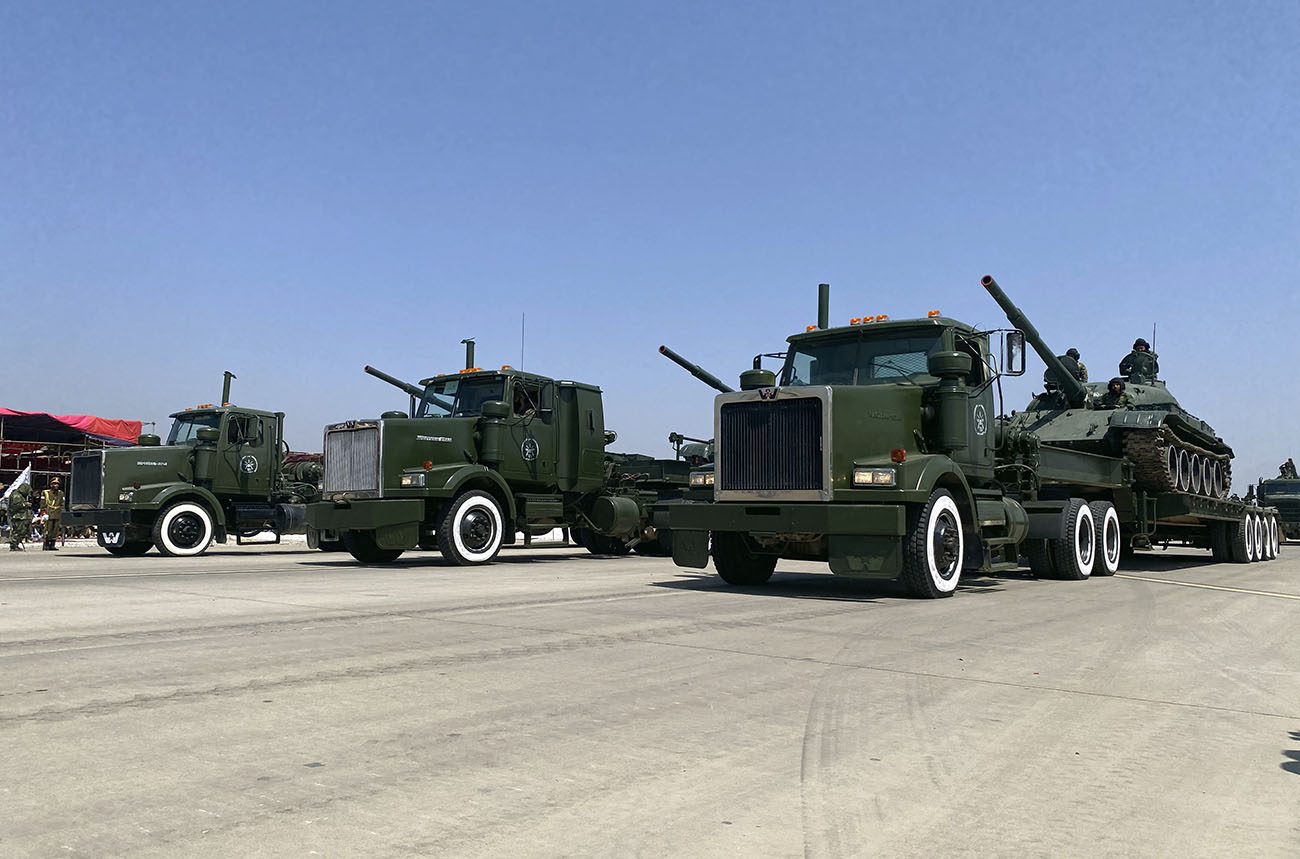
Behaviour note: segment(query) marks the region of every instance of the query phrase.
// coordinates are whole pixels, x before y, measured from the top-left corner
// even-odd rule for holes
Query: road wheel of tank
[[[1247,563],[1254,559],[1251,557],[1253,542],[1251,537],[1250,514],[1243,514],[1242,518],[1236,522],[1224,523],[1228,539],[1228,549],[1231,561],[1235,563]]]
[[[153,544],[148,541],[140,540],[138,541],[128,541],[119,546],[105,546],[106,550],[112,555],[119,557],[138,557],[146,554]]]
[[[1035,539],[1028,541],[1025,545],[1025,552],[1031,570],[1038,578],[1056,578],[1058,574],[1055,559],[1052,553],[1050,543],[1046,540]]]
[[[1057,568],[1058,578],[1077,581],[1087,579],[1091,574],[1095,565],[1097,552],[1096,527],[1091,509],[1083,499],[1072,498],[1066,507],[1066,536],[1050,541]]]
[[[1210,524],[1211,549],[1214,560],[1218,562],[1230,562],[1232,558],[1230,543],[1230,531],[1232,523],[1215,521]]]
[[[373,531],[363,530],[347,530],[342,532],[342,542],[347,551],[359,562],[368,564],[379,563],[390,563],[398,558],[404,550],[398,549],[387,549],[381,548],[377,545]]]
[[[197,556],[205,551],[213,540],[214,530],[212,515],[202,504],[190,501],[177,501],[166,507],[155,521],[152,531],[152,542],[162,554],[170,556],[187,557]]]
[[[438,547],[444,558],[458,565],[475,565],[489,563],[499,552],[504,542],[504,525],[500,506],[493,496],[481,490],[470,490],[459,495],[451,503],[438,530]]]
[[[960,513],[953,497],[947,490],[939,489],[933,492],[925,505],[909,513],[909,530],[903,546],[902,582],[914,596],[931,599],[951,596],[959,584],[964,556],[965,542]]]
[[[712,546],[711,551],[715,568],[721,578],[730,585],[743,586],[753,586],[765,584],[773,574],[777,560],[776,555],[765,555],[752,552],[743,534],[732,532],[713,532],[712,537]]]
[[[1269,516],[1266,522],[1267,526],[1266,549],[1266,553],[1269,560],[1277,559],[1280,549],[1280,530],[1278,521],[1275,516]]]
[[[1088,503],[1095,526],[1094,548],[1095,560],[1092,576],[1112,576],[1117,572],[1120,566],[1122,539],[1120,523],[1118,514],[1111,502],[1099,501]]]
[[[1184,449],[1179,449],[1177,453],[1178,460],[1179,476],[1177,488],[1185,493],[1190,491],[1192,479],[1191,468],[1191,458],[1189,452]]]

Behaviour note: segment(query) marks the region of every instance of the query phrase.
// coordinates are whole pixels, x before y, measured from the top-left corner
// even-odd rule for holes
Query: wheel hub
[[[486,512],[479,510],[474,510],[469,512],[464,516],[460,525],[460,533],[462,541],[469,550],[476,553],[484,550],[490,545],[494,535],[494,525],[491,518]]]
[[[948,513],[944,512],[937,519],[933,533],[932,552],[938,570],[941,577],[946,580],[951,578],[955,573],[957,559],[959,547],[959,532],[957,524]]]
[[[170,539],[178,548],[192,548],[198,544],[202,537],[204,529],[202,524],[194,514],[187,513],[176,516],[168,526],[168,535]]]

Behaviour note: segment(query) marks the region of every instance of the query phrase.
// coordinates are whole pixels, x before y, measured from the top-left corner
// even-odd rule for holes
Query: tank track
[[[1126,429],[1122,438],[1123,453],[1136,467],[1136,483],[1141,488],[1164,492],[1173,492],[1223,498],[1229,495],[1231,484],[1231,459],[1229,455],[1214,453],[1178,437],[1169,426],[1162,426],[1155,429]],[[1198,488],[1194,490],[1189,479],[1182,478],[1180,466],[1171,463],[1171,449],[1177,456],[1185,452],[1189,464],[1195,457],[1218,465],[1222,475],[1222,488],[1217,490],[1211,485],[1207,487],[1202,479]]]

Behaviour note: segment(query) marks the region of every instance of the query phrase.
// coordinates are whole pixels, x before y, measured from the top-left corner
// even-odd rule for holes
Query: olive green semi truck
[[[989,276],[982,283],[1008,314],[1014,327],[982,330],[932,310],[921,318],[856,317],[838,328],[829,325],[829,286],[821,285],[817,323],[789,338],[779,375],[762,367],[760,355],[740,377],[740,390],[715,397],[715,464],[692,473],[691,483],[712,496],[669,505],[674,561],[682,567],[714,569],[730,585],[762,585],[781,559],[825,562],[834,574],[865,579],[900,580],[916,597],[943,598],[955,592],[964,571],[1008,571],[1020,568],[1022,556],[1039,575],[1076,580],[1115,573],[1127,552],[1163,543],[1209,548],[1221,560],[1263,560],[1277,555],[1277,513],[1227,497],[1231,452],[1205,423],[1180,410],[1162,384],[1149,379],[1130,408],[1105,409],[1104,386],[1080,383]],[[1027,342],[1048,365],[1044,390],[1025,412],[1003,417],[999,378],[1024,373]]]

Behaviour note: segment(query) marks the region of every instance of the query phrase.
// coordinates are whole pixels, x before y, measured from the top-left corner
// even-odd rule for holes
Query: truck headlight
[[[853,485],[858,486],[894,486],[896,482],[896,473],[894,468],[876,468],[858,467],[853,470]]]
[[[711,471],[705,472],[695,472],[690,474],[690,485],[693,487],[713,486],[715,482],[715,474]]]
[[[124,490],[119,492],[119,503],[131,503],[133,500],[134,490]]]
[[[414,474],[406,474],[401,476],[400,483],[403,488],[412,487],[425,487],[425,473],[416,473]]]

